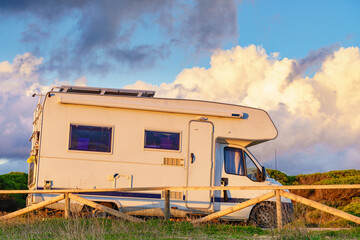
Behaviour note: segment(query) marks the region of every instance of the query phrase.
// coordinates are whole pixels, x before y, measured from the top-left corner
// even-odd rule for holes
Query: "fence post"
[[[69,193],[65,193],[64,195],[65,195],[65,219],[68,219],[70,216],[70,202]]]
[[[169,220],[170,218],[170,190],[165,190],[165,208],[164,210],[165,220]]]
[[[282,222],[282,214],[281,199],[280,190],[275,190],[276,204],[277,220],[277,226],[279,230],[281,230],[283,225]]]

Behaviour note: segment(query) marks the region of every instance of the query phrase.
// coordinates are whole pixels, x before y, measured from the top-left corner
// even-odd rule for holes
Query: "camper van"
[[[115,189],[111,191],[81,194],[80,196],[132,215],[145,216],[164,216],[164,191],[127,192],[115,191],[119,188],[190,186],[267,186],[280,184],[266,174],[265,169],[247,148],[276,138],[277,130],[268,114],[264,110],[236,105],[197,100],[156,98],[154,91],[62,86],[54,88],[44,96],[39,96],[39,103],[34,112],[32,147],[29,160],[29,173],[28,186],[30,190],[53,189]],[[170,191],[171,207],[171,216],[183,218],[212,213],[219,211],[268,192],[270,190],[240,190],[212,191],[208,190],[194,191]],[[256,219],[257,225],[265,225],[277,218],[271,214],[275,208],[274,199],[269,200],[222,217],[222,219],[237,221]],[[27,201],[28,206],[45,200],[55,196],[50,194],[29,194]],[[282,207],[291,212],[292,205],[290,200],[282,198]],[[71,211],[81,211],[83,205],[71,201]],[[64,209],[64,201],[56,204],[51,204],[51,208]]]

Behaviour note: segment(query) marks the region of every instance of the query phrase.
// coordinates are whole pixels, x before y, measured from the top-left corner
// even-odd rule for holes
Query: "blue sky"
[[[217,67],[227,69],[227,65],[219,66],[220,56],[227,57],[232,56],[233,61],[242,62],[242,59],[266,59],[262,66],[273,65],[275,70],[277,65],[292,69],[286,78],[288,91],[292,91],[294,81],[301,78],[301,85],[298,89],[307,89],[308,84],[314,88],[305,93],[314,93],[320,103],[317,112],[326,108],[321,105],[324,91],[316,81],[325,86],[329,80],[320,77],[327,74],[324,67],[337,61],[330,62],[329,58],[345,57],[356,59],[360,38],[360,1],[255,1],[211,0],[173,1],[167,0],[109,1],[103,2],[91,0],[79,1],[69,1],[23,0],[25,1],[1,1],[0,6],[0,85],[3,89],[0,93],[0,122],[3,126],[0,131],[2,141],[9,139],[0,149],[0,173],[17,170],[26,171],[27,167],[25,161],[30,147],[26,141],[31,133],[31,128],[24,123],[25,119],[31,119],[32,110],[24,109],[20,116],[8,114],[14,106],[22,105],[31,108],[35,107],[34,102],[25,96],[30,90],[39,91],[48,85],[67,84],[75,84],[79,79],[89,86],[116,88],[129,87],[157,87],[163,96],[176,97],[195,97],[210,100],[231,102],[237,104],[252,104],[278,114],[274,117],[283,116],[279,111],[284,103],[288,114],[299,104],[287,103],[288,95],[282,97],[275,105],[267,100],[259,101],[251,100],[253,92],[249,90],[247,97],[239,98],[216,94],[216,83],[221,81],[214,80],[214,94],[210,95],[188,91],[188,94],[168,94],[178,82],[185,88],[189,86],[188,79],[194,82],[200,81],[189,72],[201,71],[212,79],[217,77],[210,74]],[[318,138],[302,148],[287,146],[282,142],[290,139],[280,138],[264,153],[265,164],[271,167],[271,154],[276,146],[285,146],[277,151],[280,159],[297,157],[307,159],[305,164],[317,159],[323,158],[328,148],[334,151],[331,157],[334,164],[326,168],[319,163],[317,168],[310,166],[297,170],[306,172],[331,170],[336,167],[336,156],[349,156],[353,159],[358,145],[354,139],[344,146],[323,138]],[[10,122],[20,124],[18,132],[13,133],[8,138]],[[346,79],[350,82],[357,82],[356,64],[355,73]],[[26,75],[17,75],[23,65],[29,69]],[[298,174],[285,164],[282,170]],[[290,138],[291,129],[280,129]],[[29,105],[18,103],[10,99],[21,99]],[[251,69],[255,63],[250,61],[244,68]],[[359,163],[357,159],[349,161],[346,166],[351,168],[351,163]],[[20,146],[21,150],[15,152],[7,149]],[[247,80],[239,79],[236,86]],[[359,129],[355,128],[353,133],[357,135]],[[247,73],[243,78],[252,79]],[[251,46],[256,46],[257,50],[252,51]],[[231,75],[229,69],[224,75]],[[14,88],[23,88],[22,92]],[[307,155],[304,151],[313,153]],[[296,116],[286,115],[290,118]]]
[[[132,32],[122,38],[128,43],[122,44],[128,48],[134,48],[145,45],[155,47],[161,53],[155,54],[154,61],[146,62],[136,61],[132,62],[128,59],[124,59],[117,62],[112,60],[113,66],[106,71],[101,69],[89,73],[89,69],[64,69],[60,66],[52,66],[55,70],[46,71],[45,75],[51,82],[53,77],[58,77],[62,80],[70,80],[86,74],[90,85],[113,87],[121,87],[137,80],[143,80],[158,84],[164,82],[172,82],[182,69],[197,66],[208,67],[212,51],[216,49],[228,49],[237,45],[246,46],[253,44],[263,46],[267,52],[279,52],[281,57],[300,59],[305,57],[312,51],[331,46],[354,46],[359,42],[360,30],[356,27],[360,20],[360,3],[355,1],[233,1],[234,9],[230,6],[224,7],[224,14],[230,10],[237,20],[229,24],[222,17],[218,24],[222,28],[221,24],[228,25],[228,30],[218,32],[224,34],[211,42],[211,47],[202,46],[201,37],[192,36],[188,33],[183,37],[193,40],[183,40],[180,31],[187,26],[179,26],[188,16],[180,10],[171,10],[170,15],[178,15],[179,20],[174,20],[174,33],[168,34],[165,26],[154,23],[154,16],[138,13],[135,20],[130,18],[124,20],[126,27],[113,27],[108,30],[120,34],[133,24],[135,29],[127,30]],[[87,44],[86,39],[79,40],[80,34],[86,35],[81,30],[81,22],[91,21],[82,19],[81,14],[91,14],[91,10],[83,11],[73,6],[63,3],[69,8],[69,13],[59,13],[58,17],[49,18],[47,14],[35,9],[42,8],[41,4],[23,10],[1,7],[6,14],[2,14],[0,25],[2,32],[0,39],[1,52],[0,61],[9,61],[19,54],[30,52],[39,57],[43,57],[45,65],[57,56],[54,52],[58,49],[65,48],[69,51]],[[103,46],[100,42],[97,49],[91,49],[94,53],[91,57],[105,58]],[[199,26],[198,34],[213,38],[217,32],[206,35],[206,27]],[[189,6],[182,6],[183,11],[196,7],[196,1],[187,1]],[[200,16],[197,20],[205,22],[212,17],[209,12],[209,16]],[[222,1],[209,1],[220,6]],[[180,43],[171,43],[172,38]],[[201,5],[207,5],[205,1],[200,1]],[[106,31],[99,31],[100,35]],[[98,32],[94,31],[91,36]]]
[[[360,21],[360,2],[356,1],[308,1],[244,1],[239,4],[238,20],[239,26],[239,33],[238,44],[244,46],[251,44],[263,45],[266,50],[270,52],[280,52],[282,57],[295,58],[304,58],[311,51],[336,44],[343,46],[351,46],[359,43],[359,30],[356,26]]]

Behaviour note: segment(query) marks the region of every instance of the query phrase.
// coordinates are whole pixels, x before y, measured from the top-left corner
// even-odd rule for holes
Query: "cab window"
[[[245,155],[246,169],[246,174],[248,178],[254,181],[258,181],[258,169],[257,167],[248,155],[247,153],[243,154]]]
[[[241,149],[226,147],[224,149],[224,156],[225,162],[224,160],[225,166],[225,172],[229,174],[241,175],[245,175],[244,165],[243,152]]]

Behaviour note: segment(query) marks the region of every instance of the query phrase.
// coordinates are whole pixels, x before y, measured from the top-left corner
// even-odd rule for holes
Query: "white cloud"
[[[2,158],[0,158],[0,165],[4,164],[8,162],[8,159]]]
[[[360,164],[360,115],[358,111],[360,104],[360,52],[358,47],[341,48],[324,56],[322,52],[320,68],[313,76],[302,76],[300,70],[307,72],[299,66],[299,60],[284,58],[280,59],[278,53],[269,54],[261,47],[252,45],[247,47],[236,47],[232,49],[214,51],[209,68],[196,67],[182,70],[173,83],[163,83],[159,87],[139,80],[126,88],[151,90],[156,89],[158,97],[189,98],[219,101],[262,108],[268,111],[279,131],[278,139],[256,147],[256,153],[265,165],[273,167],[274,150],[277,150],[279,169],[292,174],[348,168],[358,168]],[[29,53],[17,56],[12,62],[5,61],[0,63],[0,138],[5,139],[0,146],[0,159],[10,159],[6,162],[2,162],[2,166],[18,166],[20,162],[25,160],[30,149],[26,139],[31,135],[32,112],[37,100],[30,97],[33,92],[45,93],[52,87],[64,84],[87,85],[87,78],[83,76],[71,82],[55,80],[50,86],[42,83],[38,68],[43,58],[38,58]],[[302,66],[307,66],[306,60],[301,60]],[[15,163],[12,159],[24,159]]]
[[[7,61],[3,61],[5,62],[1,62],[0,65],[0,74],[8,73],[12,71],[12,67],[10,63]]]
[[[336,51],[325,56],[321,56],[322,62],[321,69],[311,77],[299,76],[299,64],[297,60],[285,58],[279,60],[279,54],[275,53],[268,55],[262,47],[251,45],[247,47],[238,46],[229,50],[218,50],[212,55],[209,69],[196,67],[182,71],[174,82],[169,84],[163,83],[157,89],[157,97],[169,97],[203,99],[227,102],[236,104],[262,108],[268,111],[273,119],[279,131],[279,136],[276,140],[260,146],[258,152],[265,162],[273,161],[275,148],[277,149],[278,157],[284,164],[279,168],[290,173],[300,173],[304,171],[325,171],[334,169],[353,168],[360,166],[360,125],[360,115],[358,111],[360,104],[360,52],[358,47],[341,48]],[[143,81],[126,87],[133,88],[145,86],[147,88],[153,87]],[[306,65],[303,60],[301,64]]]
[[[23,170],[27,168],[26,160],[30,150],[30,145],[28,141],[32,131],[33,111],[37,103],[38,99],[30,97],[34,93],[47,93],[52,87],[64,84],[71,85],[70,81],[67,82],[56,80],[50,86],[43,83],[41,78],[41,74],[38,69],[42,62],[42,58],[38,58],[30,53],[16,56],[12,63],[7,61],[0,62],[0,136],[1,140],[0,149],[0,163],[2,166],[1,170],[14,171],[18,169]],[[87,85],[87,77],[83,76],[73,82],[77,85]]]
[[[135,83],[124,87],[124,89],[133,89],[150,90],[155,90],[156,88],[157,87],[153,85],[139,80],[135,82]]]
[[[6,97],[17,95],[23,92],[28,86],[34,82],[39,82],[39,77],[37,74],[37,70],[42,61],[42,58],[37,58],[30,53],[24,53],[26,54],[16,56],[13,61],[13,64],[6,61],[0,63],[0,93],[3,97],[8,96]]]
[[[87,86],[87,80],[86,76],[83,76],[75,80],[74,81],[74,85],[77,86]]]

